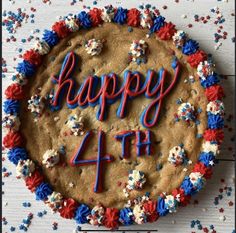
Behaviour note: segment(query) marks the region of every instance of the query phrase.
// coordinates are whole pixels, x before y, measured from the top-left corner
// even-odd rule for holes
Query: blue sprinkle
[[[77,226],[76,230],[79,231],[81,231],[83,229],[79,226]]]
[[[143,5],[139,5],[139,9],[143,10],[144,8],[144,6]]]
[[[150,192],[146,192],[145,195],[145,196],[149,197],[150,196]]]
[[[197,119],[195,122],[196,125],[199,125],[200,123],[199,119],[198,121]]]
[[[162,169],[163,165],[161,164],[157,164],[156,169],[158,171],[160,171]]]
[[[10,228],[11,233],[12,232],[14,232],[16,228],[12,226]]]
[[[198,229],[201,230],[202,230],[202,225],[198,225]]]
[[[128,28],[128,32],[132,32],[133,30],[133,28],[129,26]]]
[[[200,224],[200,221],[198,220],[196,220],[196,224]]]
[[[212,229],[214,229],[214,225],[210,225],[210,229],[214,230]]]
[[[38,217],[42,217],[43,215],[43,213],[42,212],[38,212],[37,215]]]
[[[197,111],[199,113],[203,112],[201,111],[203,110],[199,107]]]
[[[196,138],[202,138],[202,134],[198,134],[197,133]]]

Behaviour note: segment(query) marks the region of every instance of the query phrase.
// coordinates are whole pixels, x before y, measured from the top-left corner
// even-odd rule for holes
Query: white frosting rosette
[[[65,24],[67,27],[71,32],[75,32],[79,30],[79,25],[78,20],[76,15],[70,15],[66,17],[65,20]]]
[[[32,160],[26,159],[28,160],[20,160],[17,165],[16,168],[16,176],[24,179],[31,175],[34,171],[35,169],[35,165]]]
[[[33,95],[29,101],[28,99],[28,108],[31,112],[32,113],[33,113],[35,117],[40,117],[42,113],[44,108],[43,97],[39,95]]]
[[[140,25],[144,28],[148,28],[150,29],[153,23],[153,21],[154,13],[148,9],[145,9],[141,15]]]
[[[193,106],[190,103],[186,102],[188,103],[183,103],[179,106],[178,111],[178,117],[183,120],[186,121],[193,121],[195,119],[195,115],[194,114],[195,110]]]
[[[47,168],[51,168],[55,166],[59,161],[60,159],[59,154],[56,150],[52,149],[49,150],[48,150],[44,153],[43,157],[43,161],[42,162]]]
[[[96,205],[91,211],[91,214],[87,216],[87,218],[90,224],[93,225],[97,226],[102,224],[102,221],[104,217],[105,211],[104,207],[100,205]]]
[[[22,86],[26,85],[28,81],[27,77],[26,79],[25,76],[21,73],[15,73],[17,74],[13,75],[12,79],[13,83],[16,83]]]
[[[142,189],[144,184],[145,184],[146,180],[144,173],[140,171],[136,170],[131,170],[130,172],[129,170],[128,182],[127,189],[130,190],[138,189]]]
[[[146,215],[143,207],[142,204],[136,204],[133,209],[134,221],[138,224],[143,224],[145,221]]]
[[[103,42],[102,44],[101,40],[97,40],[93,38],[93,39],[88,40],[86,44],[85,45],[85,49],[89,55],[94,56],[99,55],[101,53],[103,46]]]
[[[105,6],[102,10],[102,12],[101,17],[104,22],[108,23],[112,22],[113,19],[115,14],[115,10],[113,6],[111,5],[107,6]]]
[[[199,77],[203,80],[207,78],[207,76],[212,75],[214,73],[215,69],[215,65],[211,63],[210,63],[207,61],[202,61],[204,62],[200,62],[197,68],[197,73]]]
[[[169,162],[175,165],[179,165],[183,164],[185,157],[185,152],[183,148],[179,146],[177,146],[173,147],[169,152],[168,162],[169,160]]]
[[[174,197],[173,195],[167,195],[164,200],[165,201],[165,205],[167,209],[168,209],[170,213],[176,212],[177,205],[177,201]]]
[[[83,135],[84,133],[84,126],[82,121],[82,117],[78,117],[75,113],[74,115],[69,116],[68,120],[66,121],[66,125],[71,131],[75,136]]]
[[[192,172],[192,174],[191,172],[189,176],[190,182],[194,185],[192,186],[198,187],[199,185],[201,186],[205,183],[205,179],[201,173],[199,172]]]
[[[6,114],[8,115],[5,115],[2,121],[2,125],[3,129],[7,130],[8,131],[18,131],[20,126],[20,122],[19,117],[16,116],[11,114]]]
[[[210,141],[205,141],[207,142],[204,142],[202,146],[203,150],[203,152],[210,153],[208,152],[212,152],[215,156],[218,154],[219,154],[219,148],[218,144],[209,142]]]
[[[185,41],[187,37],[186,33],[184,31],[180,30],[178,30],[173,36],[172,38],[173,40],[174,45],[178,48],[181,48],[185,42]]]
[[[50,46],[46,43],[48,42],[42,41],[36,41],[34,48],[40,55],[45,55],[49,53],[50,51]]]
[[[207,112],[215,115],[219,114],[220,115],[224,115],[224,105],[222,101],[216,100],[217,101],[212,101],[207,104]]]
[[[61,207],[63,196],[62,197],[61,193],[57,192],[53,192],[52,194],[48,196],[47,200],[45,202],[46,205],[51,208],[53,212],[55,212]]]
[[[130,47],[130,49],[129,53],[132,57],[132,60],[135,61],[136,61],[138,57],[139,58],[145,57],[147,48],[148,47],[147,43],[143,40],[137,40],[133,41]]]

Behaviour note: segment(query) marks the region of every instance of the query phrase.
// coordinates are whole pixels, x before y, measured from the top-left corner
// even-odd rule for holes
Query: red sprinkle
[[[229,201],[228,204],[229,206],[233,206],[234,203],[231,201]]]
[[[220,213],[223,213],[224,211],[223,207],[222,209],[221,207],[219,210]]]

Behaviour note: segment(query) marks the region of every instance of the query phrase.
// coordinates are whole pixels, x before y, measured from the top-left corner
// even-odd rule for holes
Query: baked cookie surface
[[[59,211],[62,217],[75,218],[78,223],[90,223],[94,225],[104,225],[109,228],[115,228],[120,224],[129,225],[134,222],[138,224],[155,221],[158,217],[174,211],[178,205],[186,205],[191,195],[199,191],[210,176],[215,157],[218,152],[218,144],[222,143],[223,135],[222,129],[224,109],[221,101],[223,93],[212,63],[207,61],[207,55],[198,48],[197,42],[189,39],[183,31],[177,31],[173,24],[164,22],[164,18],[148,10],[137,18],[138,10],[132,9],[126,11],[122,8],[114,9],[113,16],[106,8],[102,11],[96,8],[87,13],[81,13],[76,17],[68,17],[54,25],[51,31],[45,31],[43,38],[33,50],[26,52],[23,62],[18,65],[18,72],[12,85],[6,92],[5,111],[7,115],[3,122],[9,132],[4,141],[4,146],[9,148],[9,159],[17,165],[17,174],[24,179],[29,189],[36,192],[36,199],[42,200],[55,211]],[[106,17],[110,16],[112,22],[107,22]],[[20,111],[18,107],[19,98],[21,103]],[[18,93],[24,91],[24,98]],[[14,123],[9,126],[9,119]],[[149,20],[144,21],[148,14]],[[21,122],[19,127],[18,114]],[[25,139],[24,148],[22,138]]]

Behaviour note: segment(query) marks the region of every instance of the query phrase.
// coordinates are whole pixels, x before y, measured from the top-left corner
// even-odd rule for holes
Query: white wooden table
[[[231,15],[235,8],[233,0],[224,1],[210,0],[179,0],[179,4],[173,0],[149,0],[148,3],[157,6],[165,17],[176,24],[178,28],[185,30],[193,38],[199,41],[202,48],[213,55],[214,59],[218,68],[219,73],[228,75],[227,79],[222,81],[227,96],[225,100],[226,110],[226,117],[234,113],[234,85],[235,77],[234,64],[235,60],[234,53],[234,44],[230,41],[234,34],[234,22],[235,18]],[[175,214],[170,214],[164,218],[160,218],[157,223],[138,226],[134,226],[130,228],[136,232],[144,231],[145,232],[156,230],[161,233],[176,232],[174,233],[204,232],[195,228],[190,228],[191,220],[199,220],[203,226],[209,229],[209,225],[214,225],[216,232],[223,233],[229,233],[233,232],[234,226],[234,205],[230,207],[227,202],[234,201],[234,152],[232,138],[234,134],[234,129],[231,133],[227,128],[225,131],[226,136],[221,155],[219,157],[221,160],[214,170],[214,176],[208,183],[205,189],[194,197],[192,202],[188,207],[181,209]],[[9,224],[3,225],[3,232],[10,232],[10,226],[16,227],[15,232],[21,232],[18,228],[24,217],[25,219],[30,211],[33,213],[34,217],[28,231],[30,233],[48,233],[52,232],[65,233],[73,232],[76,227],[75,221],[65,220],[61,218],[56,214],[51,214],[49,209],[41,202],[35,201],[35,197],[26,188],[23,182],[15,179],[15,167],[7,161],[3,161],[3,166],[13,173],[10,177],[3,178],[4,183],[3,188],[4,193],[3,198],[3,215]],[[19,54],[15,51],[19,48],[26,49],[32,47],[32,43],[22,43],[20,38],[27,38],[33,29],[40,29],[41,33],[45,28],[49,28],[57,19],[56,16],[63,16],[69,13],[75,13],[82,10],[82,5],[93,6],[93,1],[76,2],[75,6],[70,6],[71,0],[51,0],[51,5],[44,4],[41,0],[31,0],[31,4],[26,0],[15,0],[16,3],[12,5],[9,0],[3,0],[3,9],[15,12],[17,8],[25,8],[28,14],[31,7],[36,8],[35,17],[35,24],[27,23],[23,23],[22,27],[18,29],[15,35],[17,42],[7,43],[3,43],[3,58],[7,60],[8,70],[3,79],[3,89],[8,85],[16,63],[12,59]],[[228,32],[228,39],[224,41],[219,50],[215,51],[214,46],[213,35],[217,28],[211,20],[208,24],[198,23],[194,23],[193,15],[197,14],[200,16],[212,15],[209,10],[217,5],[227,21],[223,24],[224,30]],[[97,7],[101,7],[110,3],[114,5],[122,5],[126,7],[136,7],[143,2],[134,0],[124,1],[114,1],[98,0]],[[219,195],[219,188],[224,187],[220,179],[224,179],[226,184],[233,188],[232,195],[228,197],[224,192],[223,198],[218,205],[214,205],[214,198]],[[97,229],[87,225],[82,227],[82,231],[91,230],[99,231]],[[22,202],[31,202],[31,208],[26,208],[22,206]],[[58,222],[58,231],[53,231],[52,226],[53,222]],[[40,218],[37,213],[47,209],[47,214]],[[3,27],[3,42],[9,35]],[[229,122],[225,121],[228,126],[233,128],[233,121]],[[190,23],[194,24],[192,28],[186,27]],[[224,209],[223,213],[218,212],[220,208]],[[164,5],[168,6],[166,10],[162,8]],[[198,204],[194,204],[194,200],[198,200]],[[225,215],[225,221],[221,221]],[[183,18],[184,14],[188,18]],[[120,230],[126,230],[124,227]]]

